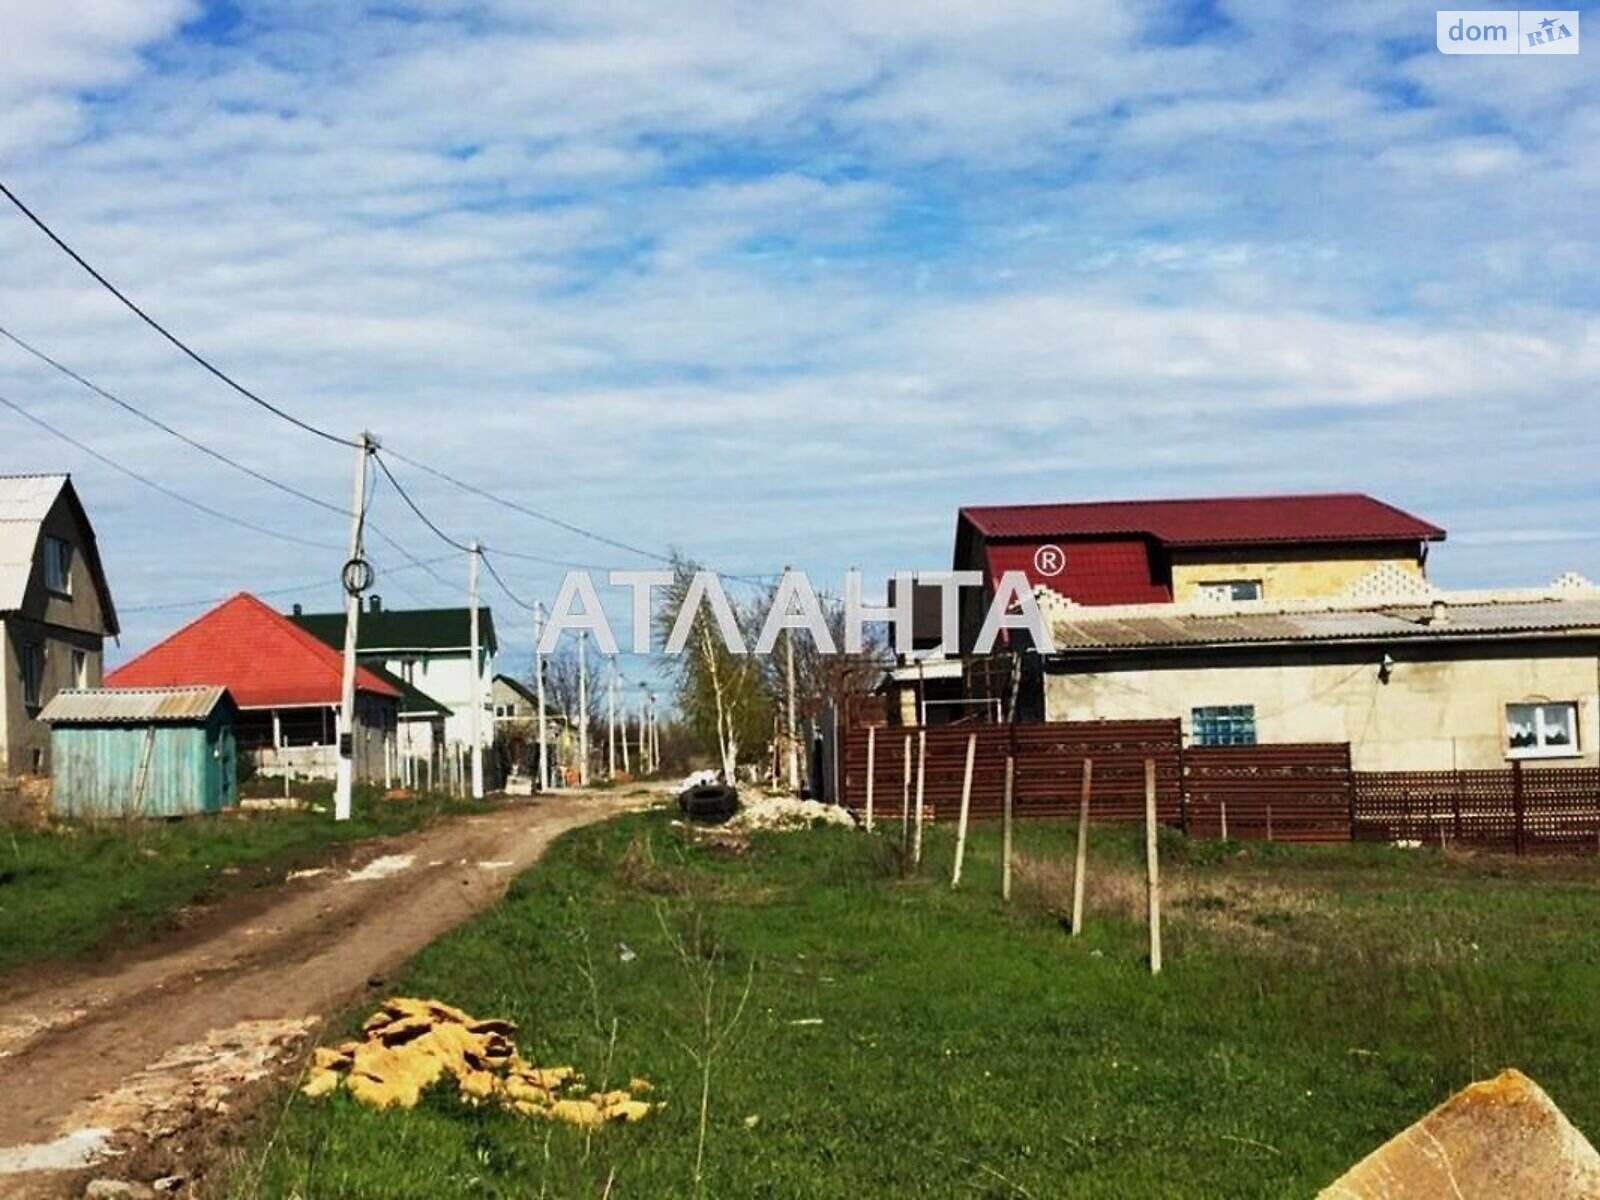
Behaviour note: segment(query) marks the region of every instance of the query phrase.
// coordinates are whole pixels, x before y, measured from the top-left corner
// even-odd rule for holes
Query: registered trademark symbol
[[[1033,565],[1038,574],[1045,577],[1053,577],[1059,575],[1065,568],[1065,554],[1061,547],[1053,544],[1046,544],[1037,548],[1033,557]]]

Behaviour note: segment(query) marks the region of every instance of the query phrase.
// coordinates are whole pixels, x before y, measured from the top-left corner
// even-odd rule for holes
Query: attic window
[[[1206,599],[1224,601],[1249,601],[1262,599],[1263,590],[1262,581],[1258,579],[1242,579],[1199,583],[1199,592]]]
[[[48,536],[43,539],[45,584],[47,591],[66,596],[71,596],[71,575],[72,549],[71,544],[63,539]]]

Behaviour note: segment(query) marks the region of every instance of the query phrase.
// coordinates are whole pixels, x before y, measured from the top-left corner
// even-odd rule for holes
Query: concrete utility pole
[[[353,572],[365,573],[356,565],[363,560],[365,507],[368,459],[376,442],[370,433],[363,431],[357,441],[357,457],[352,496],[349,556],[341,580],[345,593],[346,623],[338,730],[339,740],[334,809],[335,821],[349,820],[351,816],[354,762],[356,683],[356,664],[361,601],[360,588],[351,586],[362,581],[348,577]]]
[[[651,774],[651,767],[647,739],[647,684],[641,681],[639,685],[641,697],[638,725],[638,758],[641,776]]]
[[[796,702],[796,683],[793,640],[795,632],[790,628],[785,630],[787,688],[786,720],[787,760],[788,783],[792,793],[799,794],[799,759],[797,735]]]
[[[484,779],[481,729],[483,708],[478,593],[478,579],[481,550],[479,542],[473,541],[469,558],[469,608],[471,675],[470,699],[471,703],[470,729],[471,747],[471,785],[473,799],[482,799],[484,794]]]
[[[617,736],[622,762],[622,771],[625,776],[632,776],[628,740],[628,718],[621,688],[623,682],[618,672],[615,683],[617,711]]]
[[[579,673],[578,719],[579,725],[579,780],[581,786],[588,787],[590,780],[589,751],[588,741],[589,727],[587,708],[587,677],[586,660],[587,630],[580,630],[578,643]]]
[[[647,692],[648,700],[648,719],[650,758],[652,771],[658,771],[661,763],[659,740],[659,731],[654,692]]]
[[[614,782],[616,777],[617,721],[616,696],[616,663],[614,655],[610,660],[607,684],[608,734],[608,747],[607,774],[608,780]]]
[[[534,652],[534,666],[536,682],[538,732],[538,774],[540,791],[547,790],[550,785],[549,763],[547,742],[545,678],[542,652],[540,648],[545,626],[544,612],[542,602],[535,602],[536,638]]]

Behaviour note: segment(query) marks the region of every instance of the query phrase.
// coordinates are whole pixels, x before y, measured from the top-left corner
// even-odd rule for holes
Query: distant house
[[[491,695],[497,739],[508,761],[507,768],[537,777],[538,703],[536,689],[508,675],[498,674],[494,677]],[[567,779],[569,765],[576,771],[577,749],[576,733],[547,694],[545,711],[546,753],[553,783],[558,785]]]
[[[37,720],[42,709],[61,689],[95,687],[101,683],[104,638],[117,636],[120,628],[90,522],[67,475],[0,476],[0,775],[42,774],[50,768],[50,731]]]
[[[381,597],[372,595],[359,621],[357,653],[362,664],[379,666],[404,683],[420,690],[449,710],[443,737],[450,746],[469,746],[474,667],[471,661],[470,610],[466,607],[398,610],[384,608]],[[489,700],[497,643],[492,612],[487,606],[479,609],[478,695],[482,698],[481,745],[492,744],[494,727]],[[343,650],[345,629],[344,613],[307,614],[296,605],[289,619],[330,646]]]
[[[1002,576],[1021,571],[1046,614],[1073,614],[1106,606],[1270,603],[1350,597],[1380,600],[1396,592],[1425,587],[1429,545],[1444,540],[1445,530],[1366,494],[1329,494],[971,506],[957,512],[952,568],[977,573],[982,587],[962,589],[956,642],[969,655]],[[919,585],[914,594],[915,622],[910,646],[903,646],[889,686],[904,720],[992,719],[1008,700],[1005,682],[973,684],[972,671],[993,666],[959,656],[931,657],[926,652],[938,643],[939,595],[932,587]],[[1040,715],[1027,704],[1032,688],[1019,698],[1024,716]]]
[[[1468,593],[1425,592],[1381,602],[1358,598],[1240,605],[1146,605],[1061,611],[1053,621],[1055,653],[1043,657],[1039,675],[1025,676],[1047,721],[1179,718],[1187,745],[1206,746],[1301,743],[1347,743],[1357,771],[1445,771],[1500,768],[1519,760],[1551,766],[1600,764],[1600,589],[1574,579],[1548,589]]]
[[[301,778],[334,778],[338,755],[338,711],[341,700],[343,663],[341,654],[250,594],[240,593],[109,674],[105,682],[111,688],[147,688],[213,685],[227,688],[240,710],[235,727],[239,752],[250,754],[259,772],[271,775],[289,773]],[[395,773],[401,688],[369,670],[358,667],[353,755],[357,779],[389,782]]]
[[[491,699],[494,718],[497,723],[512,722],[535,722],[538,714],[538,701],[536,691],[531,687],[508,675],[496,674],[492,682]],[[549,717],[551,709],[547,699],[545,716]]]

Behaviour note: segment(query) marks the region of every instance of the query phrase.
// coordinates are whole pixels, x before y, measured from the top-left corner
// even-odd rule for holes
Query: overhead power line
[[[329,442],[353,448],[361,443],[319,427],[272,403],[241,383],[190,346],[153,317],[99,271],[0,180],[0,193],[59,249],[138,318],[195,363],[243,397],[286,422]],[[387,454],[477,497],[587,539],[664,564],[673,565],[675,558],[601,533],[502,496],[390,448]],[[177,431],[89,383],[86,379],[7,332],[6,336],[22,348],[123,407],[191,445],[272,485],[320,506],[349,515],[347,511],[271,479],[185,437]],[[469,548],[443,532],[402,489],[381,457],[375,455],[384,471],[413,512],[441,539],[464,552]],[[719,573],[720,577],[761,587],[768,586],[772,577]]]
[[[4,182],[0,180],[0,193],[61,250],[142,321],[185,355],[233,390],[263,409],[311,434],[337,444],[354,448],[356,441],[320,428],[298,417],[247,388],[195,350],[151,316],[85,259],[22,201]]]
[[[193,438],[103,387],[41,350],[7,328],[0,326],[0,334],[20,349],[109,402],[202,453],[269,486],[313,505],[346,517],[350,515],[348,509],[280,481],[225,454]]]
[[[119,606],[118,611],[122,614],[167,611],[210,606],[221,603],[230,597],[167,602],[130,606]],[[339,589],[338,579],[325,577],[320,579],[270,589],[256,590],[250,594],[260,597],[272,597],[306,592],[323,588]],[[423,560],[388,569],[380,573],[380,577],[387,577],[405,571],[426,567],[447,560],[446,556],[429,560]]]
[[[342,548],[334,544],[308,539],[269,528],[219,510],[165,486],[141,474],[82,442],[24,408],[4,395],[0,395],[0,403],[34,425],[52,434],[105,465],[143,485],[216,519],[266,536],[307,547],[326,550],[338,550]]]

